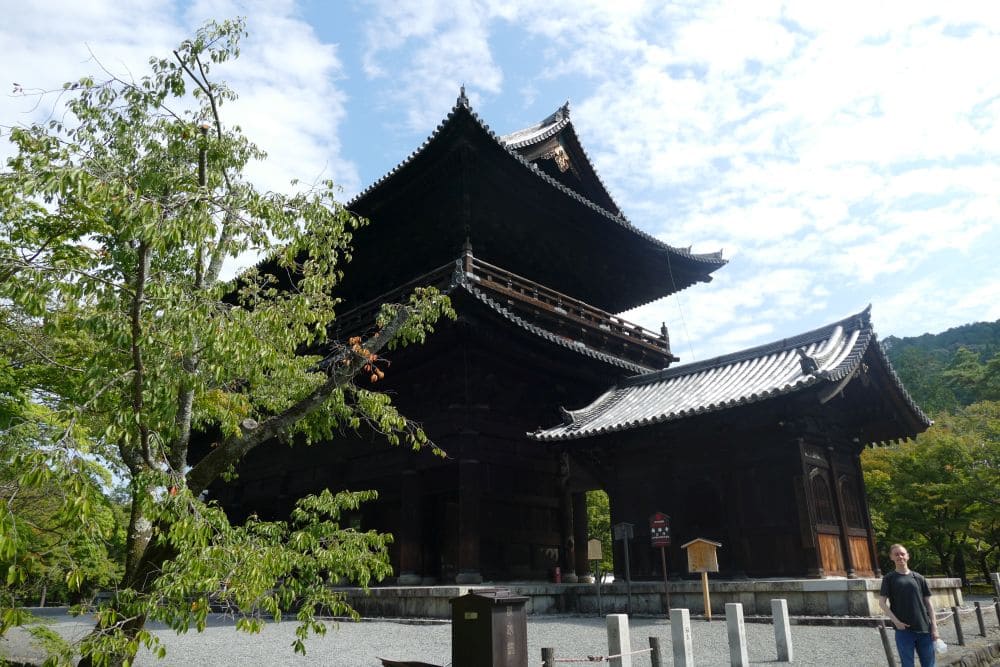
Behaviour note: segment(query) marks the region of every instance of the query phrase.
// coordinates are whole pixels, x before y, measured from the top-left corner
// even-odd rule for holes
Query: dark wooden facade
[[[526,288],[493,267],[485,268],[466,255],[460,264],[475,268],[476,286],[447,286],[459,319],[443,324],[425,344],[392,355],[392,364],[379,389],[391,393],[399,410],[417,420],[447,454],[445,458],[384,444],[378,436],[361,434],[310,447],[263,447],[251,453],[239,470],[239,482],[214,488],[213,494],[237,521],[251,512],[267,518],[285,518],[299,496],[322,489],[376,489],[380,499],[364,506],[353,520],[358,527],[394,533],[392,560],[403,583],[477,582],[483,580],[546,579],[560,563],[567,573],[574,571],[565,536],[571,511],[566,489],[568,473],[558,451],[527,439],[527,433],[557,418],[560,406],[584,403],[621,373],[635,373],[636,365],[615,366],[606,358],[589,357],[523,328],[528,325],[565,340],[570,329],[578,340],[611,347],[623,357],[668,359],[664,340],[633,326],[621,327],[621,321],[564,297],[558,311],[541,307],[553,292],[523,294]],[[544,311],[534,320],[546,324],[546,329],[522,319],[534,307]],[[440,274],[426,277],[429,283],[439,282]]]
[[[339,338],[370,328],[375,308],[415,285],[435,284],[449,293],[459,319],[441,325],[425,344],[397,352],[381,389],[390,392],[401,412],[419,422],[447,457],[389,447],[375,435],[361,431],[313,447],[260,447],[240,466],[238,482],[216,485],[211,492],[237,521],[252,512],[268,518],[286,517],[297,497],[324,489],[376,489],[380,497],[349,519],[358,527],[394,534],[391,558],[400,584],[546,579],[558,565],[568,582],[587,569],[585,491],[603,488],[610,494],[613,520],[636,523],[637,537],[632,573],[639,578],[660,578],[659,559],[649,547],[645,517],[659,509],[674,517],[674,546],[697,536],[720,540],[722,573],[732,576],[810,576],[877,574],[858,461],[861,443],[899,435],[859,432],[892,419],[894,407],[871,386],[848,403],[843,392],[820,404],[813,393],[796,394],[681,421],[568,442],[544,442],[528,435],[557,422],[563,406],[582,406],[625,377],[665,369],[674,361],[666,331],[648,332],[611,314],[711,279],[711,273],[725,263],[718,254],[700,255],[668,246],[632,227],[623,217],[584,154],[564,108],[535,127],[499,139],[473,114],[463,93],[452,112],[423,147],[349,205],[372,222],[356,234],[354,256],[341,288],[348,310],[337,320]],[[670,551],[670,570],[680,572],[682,555],[675,546]]]
[[[839,430],[836,415],[805,417],[809,407],[801,397],[764,406],[749,406],[720,415],[705,415],[682,424],[644,429],[585,443],[579,451],[567,446],[577,464],[598,476],[612,499],[612,523],[634,523],[636,539],[631,548],[631,571],[636,578],[663,579],[659,551],[650,546],[648,516],[659,510],[671,516],[673,540],[668,550],[668,572],[673,576],[686,575],[686,560],[680,545],[699,537],[721,542],[724,546],[718,551],[721,577],[832,576],[879,576],[859,459],[861,446]],[[625,573],[619,544],[615,555],[619,577]]]

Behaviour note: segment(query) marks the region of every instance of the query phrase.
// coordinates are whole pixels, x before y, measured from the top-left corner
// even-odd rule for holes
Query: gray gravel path
[[[199,666],[298,666],[313,665],[356,666],[381,665],[377,657],[423,661],[443,665],[449,664],[451,625],[384,621],[340,622],[323,637],[308,640],[306,657],[292,653],[295,623],[268,624],[259,636],[236,632],[229,618],[215,615],[203,634],[192,632],[178,636],[168,629],[157,629],[169,652],[165,660],[159,661],[147,654],[139,656],[136,664],[142,667]],[[795,664],[837,667],[885,666],[886,662],[877,629],[866,627],[791,626]],[[554,647],[558,658],[608,654],[604,618],[565,617],[528,617],[529,666],[541,666],[541,647]],[[692,620],[695,660],[699,667],[724,666],[730,664],[725,620],[718,619],[710,623],[700,620]],[[772,625],[747,623],[748,651],[752,664],[777,663]],[[658,636],[666,654],[671,652],[669,621],[638,618],[630,621],[633,650],[647,648],[649,636]],[[23,632],[14,629],[7,640],[0,640],[0,654],[12,657],[34,657]],[[91,628],[90,624],[64,615],[52,617],[54,628],[66,637],[81,636]],[[648,667],[650,662],[647,654],[635,656],[634,667]],[[954,635],[944,632],[945,641],[955,643]]]

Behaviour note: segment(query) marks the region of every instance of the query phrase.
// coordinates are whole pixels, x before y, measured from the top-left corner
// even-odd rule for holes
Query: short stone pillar
[[[673,664],[677,667],[694,667],[693,643],[690,619],[690,613],[688,609],[670,609],[671,636],[673,652]]]
[[[725,608],[728,640],[730,652],[730,664],[734,667],[749,667],[749,662],[746,639],[746,635],[742,603],[726,603]]]
[[[777,658],[779,662],[793,662],[793,648],[790,630],[790,624],[786,599],[771,599],[771,607],[777,654]]]
[[[627,614],[611,614],[607,617],[607,627],[609,656],[620,656],[608,659],[610,667],[632,667],[631,646],[628,618]]]

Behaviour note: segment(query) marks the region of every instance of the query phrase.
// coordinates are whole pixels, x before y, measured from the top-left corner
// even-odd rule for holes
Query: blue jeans
[[[896,629],[895,638],[897,649],[902,667],[914,667],[914,649],[915,649],[922,667],[935,667],[935,654],[934,643],[929,632],[915,632],[907,629],[901,630]]]

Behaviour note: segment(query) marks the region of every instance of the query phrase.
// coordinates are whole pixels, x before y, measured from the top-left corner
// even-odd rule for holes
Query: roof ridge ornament
[[[470,108],[469,100],[466,94],[466,89],[464,83],[460,87],[460,93],[458,99],[457,97],[456,106],[463,106],[466,108]]]
[[[799,357],[800,364],[803,374],[810,375],[818,372],[819,368],[817,361],[815,358],[809,355],[801,348],[795,348],[795,351]]]
[[[564,407],[560,406],[559,409],[560,416],[563,421],[563,425],[568,426],[572,425],[575,421],[575,417],[572,412],[568,411]]]

